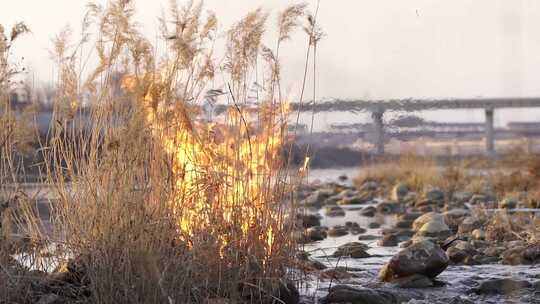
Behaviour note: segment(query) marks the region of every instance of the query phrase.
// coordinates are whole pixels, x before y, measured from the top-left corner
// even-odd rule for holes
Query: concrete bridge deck
[[[540,107],[540,98],[534,97],[509,97],[507,98],[480,98],[458,99],[400,99],[378,100],[354,100],[338,99],[326,101],[319,101],[314,103],[309,101],[302,103],[292,103],[291,108],[296,111],[311,112],[311,111],[320,112],[333,112],[337,111],[358,112],[367,111],[371,112],[378,111],[407,111],[411,112],[415,111],[428,110],[463,109],[479,109],[516,108],[521,108]]]
[[[373,120],[375,140],[375,149],[377,154],[383,154],[385,142],[385,128],[383,120],[384,113],[388,111],[406,111],[411,112],[415,111],[428,110],[469,109],[485,109],[485,119],[486,155],[495,155],[494,116],[494,110],[502,108],[527,108],[540,107],[540,98],[536,97],[501,97],[499,98],[473,98],[451,99],[412,99],[368,100],[341,100],[337,99],[328,101],[300,103],[294,103],[290,105],[293,110],[305,112],[334,112],[338,111],[357,112],[371,112]]]

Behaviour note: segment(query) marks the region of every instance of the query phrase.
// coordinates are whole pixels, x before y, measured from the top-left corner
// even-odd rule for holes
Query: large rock
[[[333,254],[333,257],[342,257],[361,258],[365,258],[370,257],[372,256],[365,251],[370,247],[366,245],[366,244],[358,242],[352,242],[339,246],[337,249]]]
[[[448,237],[452,235],[452,231],[450,229],[443,220],[432,220],[422,226],[415,234],[415,238],[419,239],[424,238],[432,238],[438,241],[445,241]]]
[[[415,219],[412,225],[413,230],[416,231],[420,230],[424,224],[434,220],[439,220],[444,221],[444,217],[441,214],[433,212],[429,212]]]
[[[363,304],[396,304],[405,303],[414,298],[422,298],[422,295],[396,290],[356,288],[345,285],[337,285],[330,288],[328,295],[321,299],[321,304],[340,303]]]
[[[440,246],[429,240],[425,240],[413,244],[402,250],[391,258],[390,260],[381,270],[379,274],[380,279],[387,282],[391,282],[397,279],[418,274],[431,278],[435,277],[447,268],[449,260],[445,252],[440,247]]]

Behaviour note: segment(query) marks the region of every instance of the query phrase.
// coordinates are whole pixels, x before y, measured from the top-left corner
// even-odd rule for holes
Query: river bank
[[[302,203],[307,217],[315,225],[305,229],[302,248],[306,256],[304,263],[309,270],[302,292],[306,302],[322,302],[333,303],[340,299],[355,303],[400,303],[400,298],[412,303],[540,303],[540,243],[510,236],[503,239],[491,232],[491,222],[480,223],[479,209],[490,210],[485,216],[491,218],[507,218],[514,222],[526,218],[536,224],[540,208],[519,208],[519,202],[505,206],[503,202],[489,199],[474,202],[480,198],[479,194],[459,192],[448,197],[434,189],[421,193],[402,191],[401,200],[392,196],[397,195],[395,186],[392,193],[379,192],[384,186],[370,180],[355,186],[350,179],[344,181],[344,176],[356,176],[358,169],[346,169],[337,170],[315,170],[311,172],[311,179],[320,181],[306,192]],[[417,281],[405,286],[399,286],[400,282],[382,282],[379,275],[386,263],[412,243],[421,241],[427,238],[441,245],[446,239],[458,238],[445,252],[449,259],[443,271],[425,286]],[[345,255],[337,254],[340,248],[351,245],[366,250],[364,255]],[[423,228],[417,221],[421,217],[432,226]],[[431,227],[429,237],[424,232]],[[466,228],[472,223],[475,229]]]

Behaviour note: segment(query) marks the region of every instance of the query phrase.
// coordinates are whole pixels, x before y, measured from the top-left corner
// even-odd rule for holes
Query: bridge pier
[[[372,116],[374,129],[374,133],[375,137],[374,139],[375,149],[375,154],[380,155],[384,154],[384,125],[383,120],[384,110],[379,109],[372,112]]]
[[[495,155],[495,148],[494,141],[495,143],[494,121],[494,109],[492,108],[486,108],[485,111],[485,135],[486,153],[489,157]]]

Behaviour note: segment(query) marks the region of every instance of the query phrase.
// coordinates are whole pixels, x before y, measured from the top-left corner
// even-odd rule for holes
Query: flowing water
[[[338,267],[345,267],[356,277],[340,281],[321,280],[312,275],[308,277],[301,291],[307,299],[315,299],[325,296],[329,287],[338,284],[348,284],[354,286],[370,288],[389,287],[378,280],[377,275],[383,264],[401,249],[400,247],[382,247],[377,244],[378,240],[358,240],[358,235],[349,234],[341,237],[330,237],[318,242],[303,245],[303,249],[311,254],[312,258],[323,263],[329,268]],[[485,279],[494,278],[511,278],[533,282],[540,280],[540,266],[515,266],[496,264],[488,265],[462,266],[450,266],[437,277],[443,286],[430,288],[414,289],[431,304],[438,303],[448,303],[455,299],[462,298],[470,299],[476,303],[540,303],[540,290],[535,294],[522,295],[512,298],[500,295],[480,298],[476,295],[468,294],[469,290]],[[362,228],[366,228],[367,232],[361,235],[369,235],[381,237],[383,229],[393,227],[398,217],[394,215],[384,215],[377,214],[373,217],[367,217],[360,215],[356,206],[343,206],[347,214],[343,217],[325,217],[322,210],[318,211],[322,217],[321,225],[328,227],[343,225],[348,221],[358,223]],[[345,175],[349,177],[344,183],[351,183],[350,178],[359,173],[357,168],[343,168],[341,169],[319,169],[311,170],[309,181],[317,183],[337,182],[339,178]],[[346,243],[359,241],[370,246],[369,252],[373,257],[363,259],[341,258],[330,257],[337,247]],[[55,193],[42,185],[30,184],[24,187],[26,192],[43,199],[53,197]],[[380,224],[379,228],[371,229],[367,226],[373,222]],[[47,227],[48,221],[47,216],[43,216]],[[530,212],[536,210],[522,210]],[[468,303],[466,302],[451,302],[455,303]],[[48,212],[44,208],[43,212]]]
[[[303,290],[304,295],[310,298],[314,296],[321,297],[327,294],[328,286],[339,284],[349,284],[353,286],[372,288],[388,286],[378,280],[377,275],[383,264],[401,249],[400,247],[382,247],[377,244],[377,240],[359,241],[357,235],[348,234],[340,237],[329,237],[322,241],[304,245],[304,250],[311,253],[311,257],[323,263],[329,267],[347,267],[349,272],[357,276],[355,278],[347,279],[340,282],[327,280],[320,280],[312,276]],[[540,292],[523,294],[514,297],[499,295],[481,297],[467,292],[483,280],[493,278],[510,278],[534,282],[540,279],[540,265],[533,266],[523,265],[516,266],[497,264],[462,266],[455,266],[451,265],[436,278],[442,283],[440,287],[413,289],[430,303],[468,303],[458,301],[470,300],[474,303],[540,303]],[[397,219],[396,215],[368,217],[360,215],[357,208],[345,206],[346,213],[345,217],[324,217],[322,209],[319,213],[322,217],[321,225],[329,227],[337,225],[343,225],[348,221],[355,222],[368,231],[362,235],[382,236],[382,229],[393,227]],[[368,253],[377,256],[363,259],[341,258],[329,257],[337,247],[349,242],[361,242],[370,246]],[[336,177],[343,175],[353,177],[357,170],[344,168],[339,170],[311,170],[312,180],[331,181],[336,181]],[[375,229],[369,229],[368,224],[372,222],[378,222],[382,227]]]

